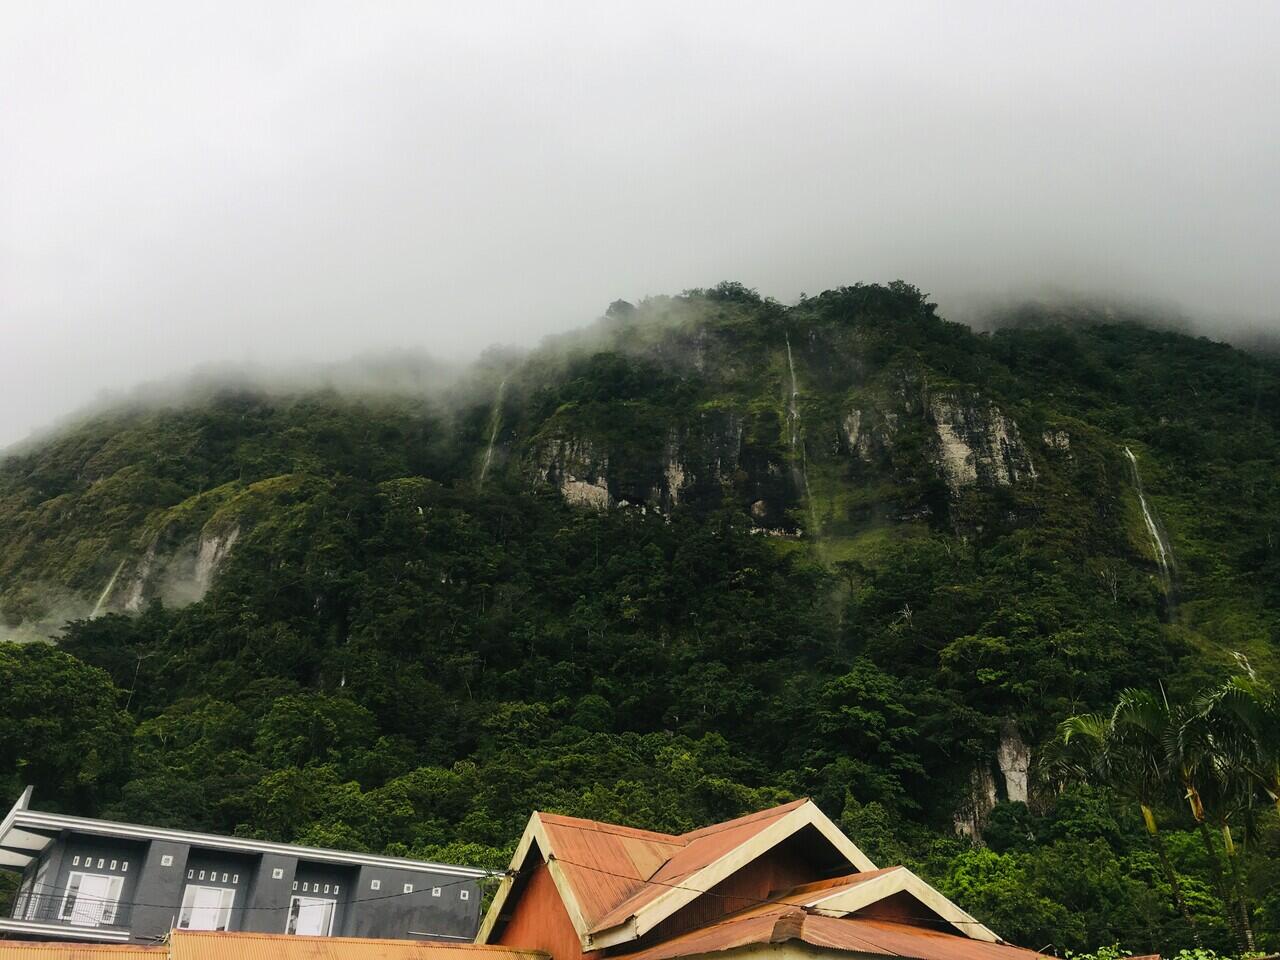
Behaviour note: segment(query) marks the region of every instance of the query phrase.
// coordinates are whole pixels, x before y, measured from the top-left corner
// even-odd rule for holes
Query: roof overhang
[[[252,854],[269,853],[295,857],[318,862],[428,871],[461,878],[477,879],[494,875],[494,871],[440,863],[270,842],[48,813],[29,809],[31,790],[29,786],[0,824],[0,848],[19,846],[9,841],[10,836],[33,836],[32,831],[48,831],[54,833],[64,830],[92,835],[143,841],[168,841],[224,851]]]
[[[848,916],[900,892],[909,894],[947,923],[969,938],[994,943],[1003,942],[996,934],[905,867],[898,867],[879,876],[827,896],[820,896],[805,902],[806,907],[822,915],[843,917]]]

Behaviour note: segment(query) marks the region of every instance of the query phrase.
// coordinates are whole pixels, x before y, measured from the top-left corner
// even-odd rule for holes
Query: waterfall
[[[127,560],[122,559],[113,573],[99,597],[89,616],[92,618],[99,616],[112,591],[123,568]]]
[[[1173,621],[1176,610],[1176,598],[1173,576],[1172,549],[1157,518],[1146,500],[1140,474],[1136,455],[1125,445],[1124,452],[1130,465],[1132,479],[1139,501],[1144,521],[1159,568],[1162,589],[1165,596],[1168,618]]]
[[[790,393],[788,406],[789,443],[793,453],[793,470],[795,470],[794,455],[798,444],[799,450],[799,465],[796,478],[803,490],[808,510],[810,525],[810,534],[816,538],[818,534],[818,523],[807,471],[807,453],[801,435],[801,416],[799,406],[799,392],[791,346],[788,333],[786,337],[787,358],[790,377]]]
[[[489,440],[482,464],[477,487],[482,487],[491,463],[495,443],[501,424],[502,402],[505,388],[506,378],[503,378],[498,386],[491,416]]]

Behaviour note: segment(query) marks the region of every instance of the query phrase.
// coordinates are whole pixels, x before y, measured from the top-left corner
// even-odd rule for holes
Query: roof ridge
[[[719,832],[748,824],[759,820],[781,816],[809,802],[809,798],[805,797],[729,820],[699,828],[680,835],[680,839],[689,842]]]
[[[588,818],[581,818],[535,810],[536,815],[545,823],[566,828],[586,830],[632,839],[640,839],[668,843],[674,846],[684,846],[683,836],[675,835],[618,824],[612,824]]]

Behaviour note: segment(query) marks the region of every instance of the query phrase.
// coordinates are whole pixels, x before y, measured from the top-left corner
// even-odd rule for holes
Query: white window
[[[239,874],[233,874],[231,883],[238,884],[239,882]]]
[[[324,888],[323,887],[323,892],[327,894],[330,892],[330,884],[325,883]]]
[[[161,867],[169,867],[173,865],[173,855],[162,855],[161,860]]]
[[[235,889],[188,884],[185,889],[177,926],[182,929],[224,931],[229,929],[230,918],[235,896]]]
[[[97,862],[97,868],[100,869],[104,868],[104,862],[105,862],[104,858],[99,858]]]
[[[432,888],[432,897],[440,897],[442,892],[441,887],[437,886]]]
[[[292,885],[292,889],[296,891],[298,888],[298,881],[294,880]]]
[[[283,868],[274,868],[272,871],[272,879],[283,879]]]
[[[73,857],[73,866],[80,866],[80,857],[81,856],[77,855]]]
[[[119,877],[78,872],[73,872],[69,875],[67,888],[60,907],[59,918],[77,925],[91,926],[108,925],[114,923],[123,880]]]
[[[127,872],[130,863],[126,860],[121,863],[121,872]]]
[[[381,886],[380,880],[375,879],[371,881],[371,889],[377,891],[375,890],[380,890]]]
[[[290,910],[285,933],[318,936],[331,936],[336,909],[336,900],[323,898],[295,896],[291,898]]]
[[[333,887],[333,891],[335,894],[339,893],[340,889],[340,885],[336,884],[335,883]]]
[[[110,863],[110,869],[113,871],[117,870],[118,865],[118,861],[113,859]]]
[[[466,889],[462,889],[460,892],[460,899],[466,901],[464,900],[469,900],[469,895],[470,891]]]
[[[412,884],[403,884],[403,894],[410,894],[413,892],[414,888]]]

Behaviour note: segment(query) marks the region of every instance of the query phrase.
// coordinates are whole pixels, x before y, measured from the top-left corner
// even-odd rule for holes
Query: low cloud
[[[156,2],[109,8],[33,1],[0,12],[0,333],[0,447],[103,394],[203,366],[314,367],[356,355],[419,350],[458,364],[495,342],[525,347],[590,321],[610,302],[736,279],[786,302],[843,283],[903,278],[932,293],[946,314],[972,320],[988,306],[1056,290],[1110,302],[1159,301],[1208,333],[1274,332],[1278,322],[1274,251],[1280,248],[1280,115],[1270,105],[1280,81],[1280,7],[1269,4],[1202,5],[852,4],[466,4],[175,5]]]

